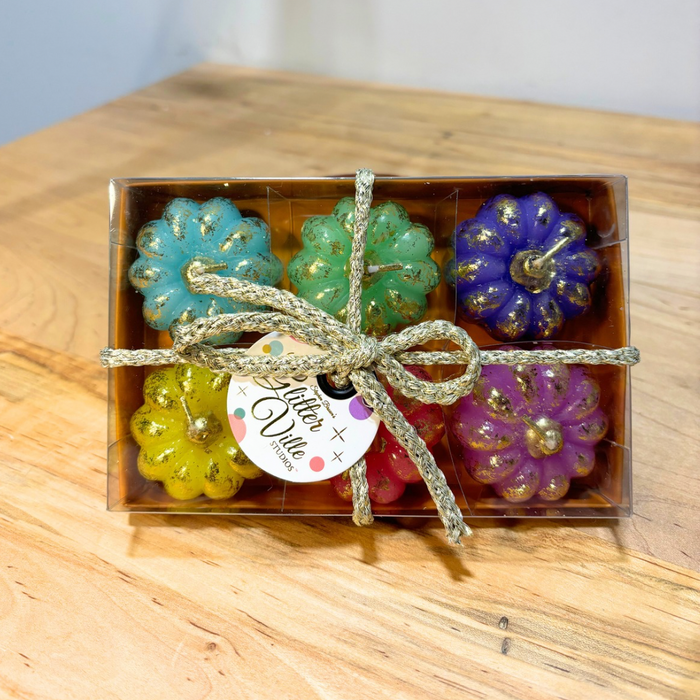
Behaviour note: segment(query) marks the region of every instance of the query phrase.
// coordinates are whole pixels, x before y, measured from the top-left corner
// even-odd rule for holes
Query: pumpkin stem
[[[185,397],[181,395],[180,400],[186,417],[188,425],[186,433],[188,439],[197,444],[204,444],[214,436],[220,433],[222,429],[221,422],[210,412],[195,416],[193,415]]]
[[[529,428],[526,432],[525,437],[525,442],[528,450],[532,457],[540,459],[560,452],[563,446],[563,437],[561,424],[549,418],[543,416],[534,421],[528,416],[523,416],[522,419]]]

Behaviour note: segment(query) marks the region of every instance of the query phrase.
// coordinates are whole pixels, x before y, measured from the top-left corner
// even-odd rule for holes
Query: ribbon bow
[[[471,534],[442,472],[422,439],[397,408],[373,372],[379,371],[397,391],[422,402],[448,405],[471,392],[480,375],[482,364],[603,364],[630,365],[639,361],[638,349],[630,347],[613,350],[480,351],[466,331],[447,321],[439,320],[420,323],[380,340],[361,334],[361,299],[364,253],[374,177],[370,170],[358,170],[356,180],[356,210],[352,253],[350,263],[350,293],[345,324],[287,291],[214,274],[201,262],[193,262],[187,269],[187,284],[194,293],[233,298],[238,301],[270,307],[275,311],[231,314],[196,319],[190,324],[176,327],[172,332],[174,343],[171,350],[134,350],[104,349],[100,356],[105,367],[190,363],[237,375],[274,377],[331,374],[339,386],[351,381],[360,396],[372,408],[415,463],[428,488],[451,543],[459,544],[461,536]],[[323,355],[248,356],[243,349],[217,348],[206,345],[201,341],[227,331],[283,332],[324,351]],[[364,457],[349,469],[353,492],[353,519],[358,526],[373,522]],[[434,382],[420,380],[405,370],[404,364],[464,365],[464,374],[447,380]],[[409,352],[410,348],[434,339],[450,341],[459,347],[455,351]]]

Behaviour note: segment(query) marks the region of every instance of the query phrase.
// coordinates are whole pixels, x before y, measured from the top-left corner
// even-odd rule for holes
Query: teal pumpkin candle
[[[171,330],[175,325],[191,323],[195,318],[255,310],[260,307],[223,298],[193,293],[190,286],[190,273],[195,263],[203,263],[208,271],[264,285],[275,285],[283,275],[282,262],[270,251],[270,233],[267,224],[259,218],[244,218],[233,203],[223,198],[215,198],[201,204],[189,199],[177,198],[167,204],[160,219],[145,224],[137,235],[136,244],[139,254],[129,271],[129,281],[144,296],[143,315],[147,324],[158,330]],[[208,341],[214,344],[225,344],[235,342],[241,333],[224,333]]]
[[[417,322],[424,316],[427,306],[426,295],[436,288],[440,280],[440,267],[430,258],[434,245],[432,234],[423,224],[412,223],[405,208],[397,203],[387,201],[371,209],[368,228],[362,296],[362,330],[370,335],[383,335],[399,325]],[[289,279],[297,287],[299,296],[344,322],[349,293],[349,274],[355,212],[354,199],[344,198],[338,202],[331,215],[310,217],[304,224],[302,230],[303,249],[293,257],[288,266]]]

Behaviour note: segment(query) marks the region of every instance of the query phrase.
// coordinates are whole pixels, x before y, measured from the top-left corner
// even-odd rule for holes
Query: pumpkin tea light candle
[[[203,495],[215,499],[231,498],[241,487],[245,479],[258,477],[262,472],[246,457],[232,434],[227,413],[227,394],[230,376],[192,365],[178,365],[171,368],[158,370],[149,375],[145,382],[143,391],[145,402],[131,417],[131,433],[140,447],[137,464],[139,472],[148,480],[162,482],[167,494],[178,500],[188,500]]]
[[[608,425],[607,417],[598,406],[600,395],[599,385],[583,366],[558,364],[554,365],[495,365],[484,367],[472,393],[458,402],[450,421],[450,429],[463,448],[464,463],[469,474],[478,482],[491,485],[498,495],[511,502],[524,502],[535,496],[547,501],[562,499],[569,489],[571,479],[587,476],[595,466],[595,446],[605,435]]]
[[[385,202],[371,209],[368,229],[361,305],[363,332],[373,335],[383,335],[399,325],[417,322],[424,316],[427,306],[426,295],[436,288],[440,280],[439,267],[430,257],[434,244],[433,237],[427,227],[411,221],[405,207],[393,202]],[[355,217],[355,205],[352,197],[339,201],[330,216],[313,216],[303,224],[302,237],[303,248],[291,260],[287,269],[290,280],[297,288],[299,296],[344,322],[349,293],[349,268]]]
[[[193,293],[191,285],[193,267],[265,285],[274,285],[282,278],[282,262],[270,251],[270,233],[266,223],[258,218],[243,218],[235,205],[225,198],[214,198],[201,205],[191,199],[177,198],[166,205],[162,218],[145,224],[137,235],[136,246],[140,254],[129,270],[129,281],[144,295],[143,314],[146,324],[158,330],[170,330],[174,325],[191,323],[195,318],[255,310],[256,306],[218,297]],[[226,333],[206,341],[215,344],[233,343],[240,337],[240,333]]]
[[[420,473],[406,451],[388,430],[385,425],[381,423],[374,446],[365,454],[370,500],[379,503],[389,503],[397,500],[403,495],[407,483],[417,483],[423,480]],[[444,416],[441,407],[436,404],[425,404],[417,400],[405,397],[387,383],[383,382],[391,399],[407,420],[413,426],[429,448],[439,443],[445,432]],[[331,479],[331,483],[336,492],[343,500],[352,501],[352,487],[349,474],[347,471]],[[420,380],[430,381],[431,377],[426,370],[416,366],[406,366],[407,370]]]
[[[552,338],[560,332],[566,319],[585,313],[591,306],[590,285],[599,273],[600,265],[597,253],[586,246],[586,226],[577,216],[560,212],[554,201],[547,194],[538,193],[520,198],[502,194],[485,203],[474,218],[461,223],[455,231],[455,259],[449,262],[446,276],[456,284],[458,311],[464,318],[481,323],[495,338],[506,340]]]

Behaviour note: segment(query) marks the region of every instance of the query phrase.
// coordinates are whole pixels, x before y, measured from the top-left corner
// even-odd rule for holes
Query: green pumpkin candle
[[[372,208],[369,220],[362,297],[362,330],[370,335],[383,335],[399,325],[418,322],[424,315],[427,307],[426,295],[436,288],[440,280],[440,272],[436,263],[430,257],[434,244],[430,231],[422,224],[412,223],[405,208],[396,203],[388,201]],[[331,215],[310,217],[304,224],[302,230],[303,249],[293,257],[288,266],[288,274],[291,281],[297,288],[299,296],[344,322],[349,292],[349,271],[355,213],[355,207],[353,198],[344,198],[338,202]]]

